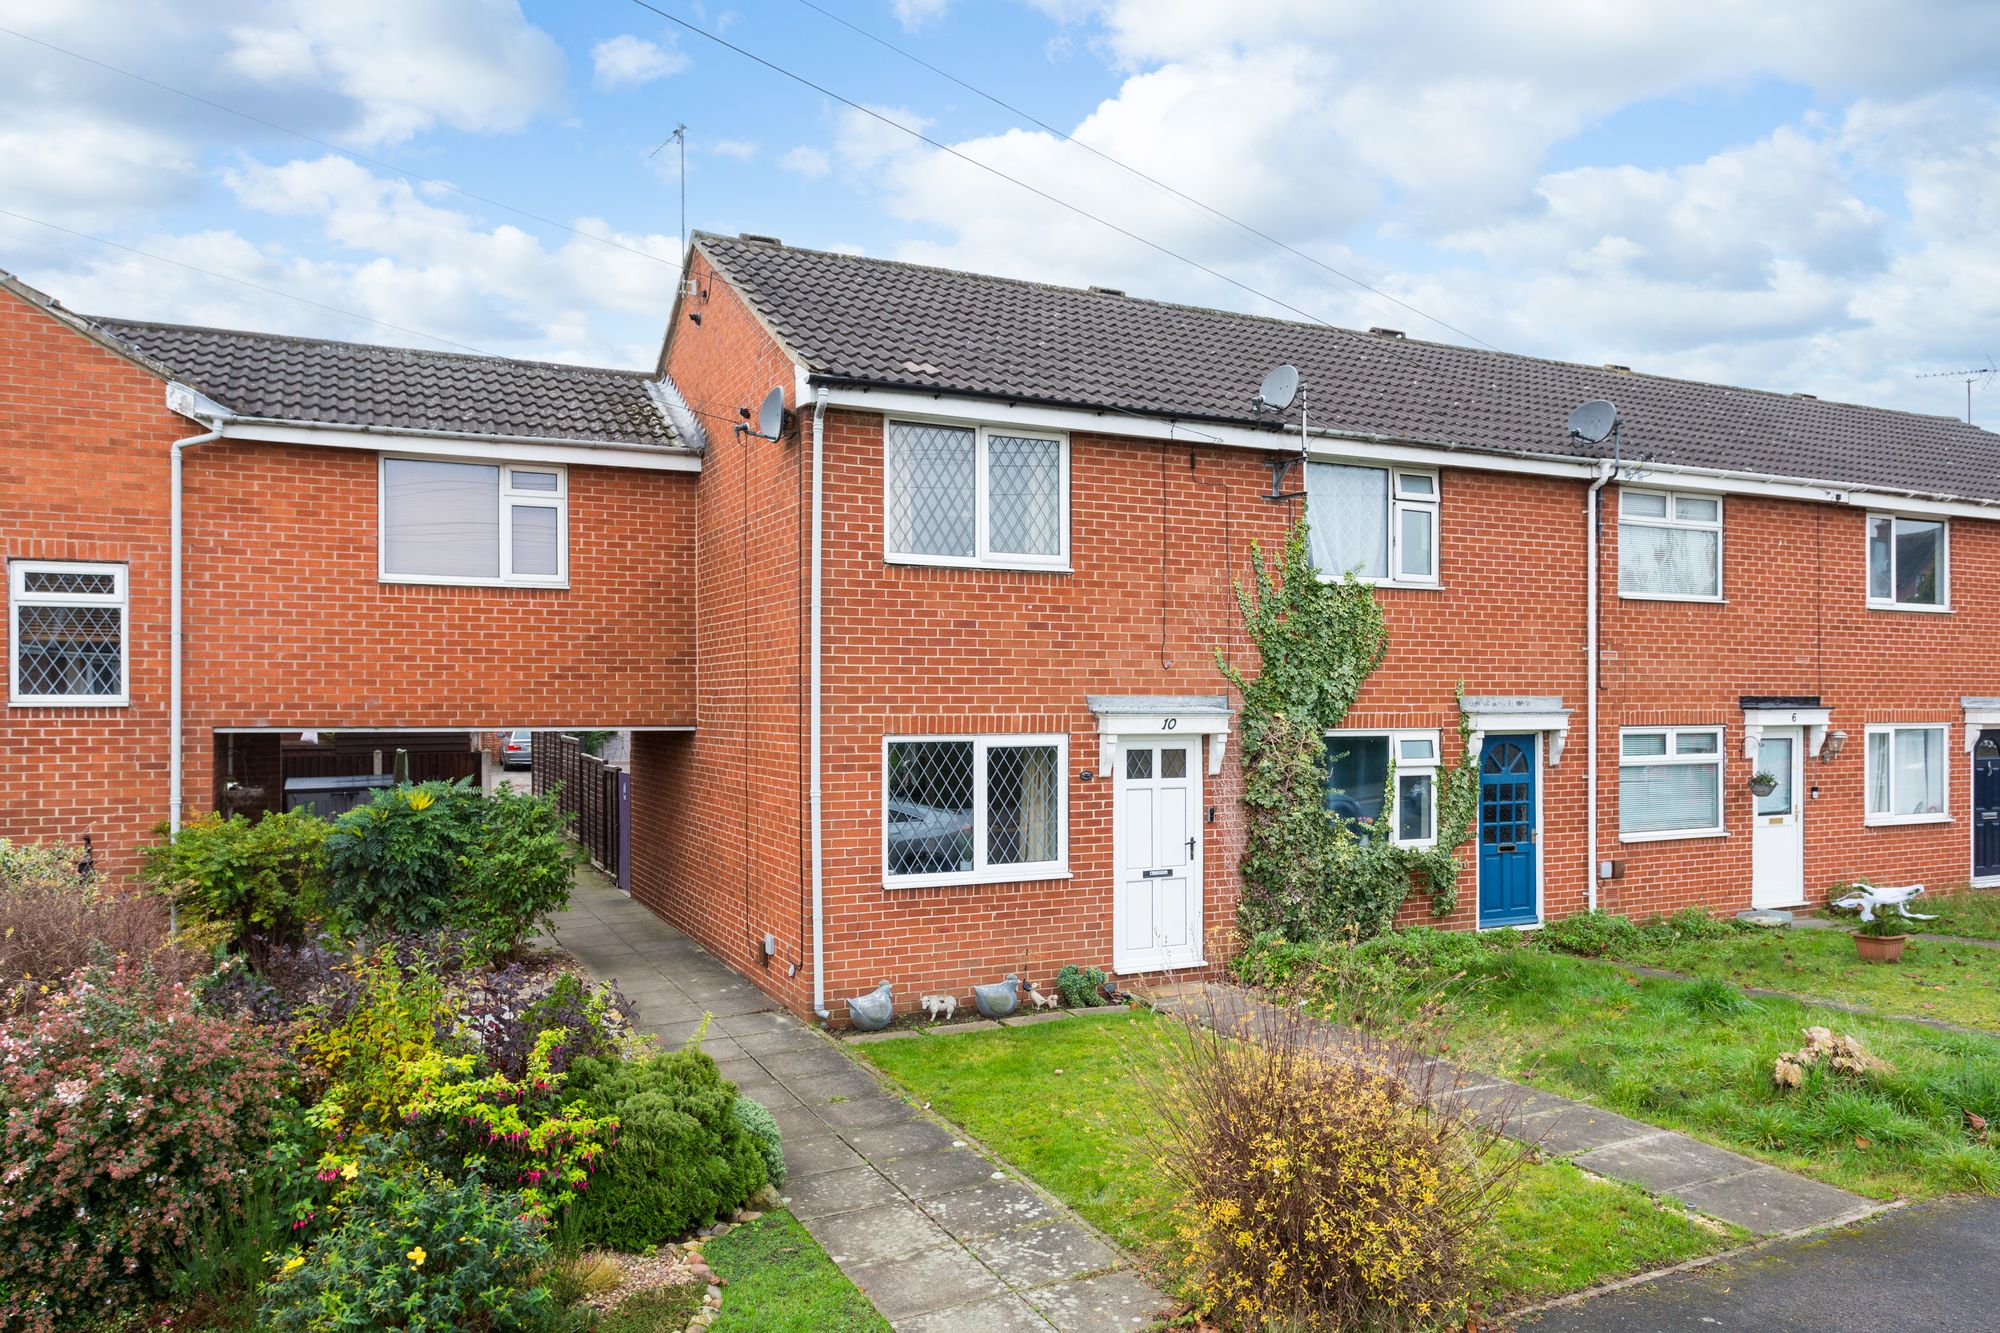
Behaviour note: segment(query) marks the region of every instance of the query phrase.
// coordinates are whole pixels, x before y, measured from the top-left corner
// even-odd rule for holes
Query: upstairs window
[[[1619,589],[1622,597],[1667,600],[1720,600],[1722,595],[1722,500],[1717,496],[1653,490],[1621,489],[1619,528]]]
[[[385,457],[381,461],[380,577],[386,581],[478,585],[561,586],[567,579],[566,470],[556,465],[521,466]]]
[[[1307,515],[1311,530],[1311,556],[1321,574],[1337,578],[1349,573],[1366,581],[1434,587],[1438,583],[1440,482],[1436,472],[1313,462],[1306,465]]]
[[[1945,521],[1871,514],[1868,518],[1868,600],[1871,605],[1890,608],[1943,610],[1948,606],[1947,565],[1948,530]]]
[[[885,556],[894,562],[927,564],[984,565],[1008,568],[1062,568],[1068,563],[1068,447],[1066,437],[1023,430],[890,420],[885,429]]]
[[[1621,732],[1619,782],[1620,835],[1626,841],[1720,835],[1724,830],[1722,802],[1724,765],[1723,734],[1720,728],[1672,728],[1664,729],[1629,729]]]
[[[122,564],[68,562],[14,561],[9,563],[10,638],[10,701],[17,705],[123,705],[127,703],[128,569]]]
[[[1406,846],[1434,844],[1438,738],[1435,732],[1370,733],[1334,732],[1326,736],[1327,775],[1324,802],[1327,816],[1344,820],[1359,836],[1374,836],[1386,829],[1392,841]],[[1389,788],[1389,777],[1392,760],[1395,774],[1394,791]]]
[[[1874,824],[1933,822],[1947,819],[1947,728],[1942,725],[1868,727],[1866,733],[1866,823]]]

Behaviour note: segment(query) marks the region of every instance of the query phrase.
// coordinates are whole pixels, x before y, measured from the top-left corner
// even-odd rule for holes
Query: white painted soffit
[[[1487,733],[1506,734],[1512,732],[1544,733],[1547,737],[1548,761],[1550,768],[1559,765],[1567,740],[1571,710],[1565,706],[1560,696],[1467,696],[1461,705],[1471,727],[1470,747],[1477,753]]]
[[[1831,708],[1819,706],[1794,706],[1775,704],[1760,706],[1746,706],[1743,710],[1745,736],[1744,758],[1754,763],[1763,732],[1767,727],[1798,726],[1805,728],[1808,755],[1816,758],[1820,755],[1830,725]]]
[[[1100,742],[1100,771],[1110,775],[1115,764],[1117,744],[1126,737],[1205,736],[1213,738],[1208,748],[1208,771],[1211,776],[1219,775],[1230,729],[1231,714],[1226,696],[1110,695],[1088,695],[1085,702],[1097,720]]]
[[[1962,697],[1961,702],[1964,711],[1965,729],[1965,749],[1969,754],[1976,748],[1980,732],[1985,729],[2000,729],[2000,697]]]

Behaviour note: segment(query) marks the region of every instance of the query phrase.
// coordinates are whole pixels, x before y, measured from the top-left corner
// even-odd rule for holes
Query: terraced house
[[[1083,962],[1134,972],[1213,966],[1231,950],[1242,834],[1234,707],[1214,654],[1250,661],[1230,585],[1305,516],[1321,570],[1371,580],[1388,616],[1389,653],[1329,746],[1328,809],[1410,843],[1436,837],[1435,773],[1458,757],[1461,688],[1482,792],[1455,927],[1526,927],[1594,905],[1625,913],[1806,905],[1851,878],[1948,885],[2000,875],[2000,469],[1993,436],[1957,421],[1335,329],[788,247],[770,238],[697,235],[656,373],[641,375],[79,318],[12,286],[5,308],[0,540],[9,563],[10,700],[0,834],[95,835],[116,862],[171,808],[205,809],[255,737],[315,727],[632,727],[632,893],[797,1010],[828,1012],[887,977],[903,998]],[[171,461],[183,456],[184,677],[171,684]],[[1567,431],[1571,409],[1593,398],[1616,403],[1622,428],[1597,443]],[[1281,412],[1259,404],[1258,383],[1280,364],[1301,372],[1300,402]],[[774,388],[786,411],[765,433],[757,409]]]

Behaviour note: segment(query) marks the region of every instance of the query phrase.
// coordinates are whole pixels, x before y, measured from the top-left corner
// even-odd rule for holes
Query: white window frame
[[[9,608],[8,613],[9,697],[12,707],[125,707],[130,703],[130,639],[129,566],[123,563],[25,559],[8,561]],[[119,613],[119,687],[116,695],[30,695],[21,693],[20,668],[20,613],[23,606],[117,607]],[[93,594],[28,592],[25,587],[27,573],[40,572],[113,576],[116,592],[106,595]]]
[[[1332,743],[1343,738],[1386,738],[1388,745],[1388,801],[1378,825],[1385,824],[1391,845],[1416,848],[1430,847],[1436,844],[1438,804],[1440,793],[1438,774],[1442,767],[1440,734],[1438,730],[1412,729],[1392,730],[1343,728],[1324,731],[1323,735],[1330,748],[1335,748]],[[1431,778],[1431,797],[1427,835],[1418,839],[1405,839],[1400,836],[1402,791],[1401,780],[1404,776],[1428,774]],[[1403,741],[1426,740],[1430,748],[1430,758],[1405,760],[1401,754]]]
[[[1864,825],[1873,827],[1951,823],[1951,791],[1953,776],[1950,743],[1950,725],[1944,723],[1868,724],[1864,729],[1863,766]],[[1915,730],[1934,731],[1940,734],[1940,761],[1942,768],[1943,809],[1936,812],[1917,814],[1879,813],[1869,809],[1867,804],[1873,785],[1871,771],[1874,760],[1873,736],[1885,734],[1889,737],[1889,803],[1892,811],[1897,805],[1895,784],[1896,772],[1894,757],[1896,733]]]
[[[1346,458],[1311,457],[1307,465],[1320,464],[1388,472],[1387,565],[1383,578],[1356,574],[1356,580],[1376,587],[1433,589],[1441,586],[1442,574],[1441,554],[1442,478],[1439,469],[1399,466]],[[1429,577],[1403,575],[1403,512],[1411,509],[1428,510],[1430,521]],[[1428,477],[1431,490],[1427,496],[1406,489],[1407,478]],[[1335,582],[1344,577],[1345,571],[1319,572],[1322,582]],[[1307,518],[1311,519],[1311,501],[1307,499]]]
[[[1952,611],[1950,578],[1951,566],[1952,523],[1941,515],[1904,513],[1877,510],[1866,512],[1863,527],[1863,570],[1865,603],[1869,609],[1924,613],[1948,613]],[[1934,522],[1940,525],[1941,535],[1938,557],[1940,601],[1936,605],[1895,600],[1894,593],[1897,585],[1894,523],[1900,521]],[[1871,552],[1873,526],[1878,519],[1891,521],[1889,586],[1892,595],[1888,598],[1878,598],[1872,595],[1871,580],[1872,571]]]
[[[1710,492],[1620,486],[1618,521],[1621,530],[1626,525],[1713,532],[1717,534],[1715,582],[1716,592],[1712,594],[1646,593],[1627,591],[1624,586],[1622,561],[1625,547],[1622,532],[1620,536],[1620,582],[1619,595],[1622,600],[1643,600],[1677,602],[1720,603],[1726,601],[1724,548],[1726,544],[1725,520],[1726,502],[1722,495]],[[1647,495],[1663,498],[1667,504],[1665,516],[1627,515],[1626,498],[1631,495]],[[1715,502],[1716,517],[1713,521],[1681,519],[1678,514],[1679,502],[1683,498]]]
[[[554,463],[516,463],[495,459],[382,453],[379,457],[377,519],[378,581],[389,584],[495,587],[568,588],[569,491],[566,465]],[[501,574],[497,577],[470,577],[392,572],[388,567],[386,535],[383,530],[387,512],[387,471],[391,461],[439,463],[498,468],[501,475],[497,514]],[[516,507],[557,509],[557,569],[554,575],[518,574],[513,571],[512,530],[513,511]],[[518,489],[513,482],[516,473],[551,473],[557,478],[555,491]]]
[[[1064,734],[996,734],[886,734],[882,741],[879,821],[882,882],[887,890],[1044,881],[1070,878],[1068,811],[1068,736]],[[890,875],[890,862],[888,806],[890,798],[890,749],[897,744],[933,742],[972,743],[974,754],[973,868],[965,872],[944,872],[916,875]],[[989,821],[988,759],[991,748],[1052,747],[1056,748],[1057,856],[1051,861],[987,865]]]
[[[1624,843],[1654,842],[1726,836],[1727,777],[1725,728],[1717,726],[1655,726],[1620,727],[1618,761],[1621,783],[1619,840]],[[1703,827],[1627,832],[1624,826],[1625,811],[1622,796],[1622,770],[1628,767],[1691,766],[1708,765],[1716,769],[1717,824]],[[1625,739],[1634,735],[1662,735],[1666,737],[1666,752],[1656,756],[1626,756]],[[1680,752],[1680,738],[1687,735],[1700,735],[1713,738],[1713,751]]]
[[[882,521],[884,561],[889,564],[913,566],[977,568],[1071,573],[1070,492],[1070,439],[1067,432],[990,422],[900,413],[884,419],[882,438]],[[895,551],[891,546],[888,516],[891,501],[890,430],[898,424],[950,427],[974,432],[975,468],[974,518],[976,527],[973,556],[935,555]],[[993,435],[1055,442],[1059,448],[1059,482],[1058,553],[1050,557],[1008,552],[995,553],[991,548],[990,475],[990,439]]]

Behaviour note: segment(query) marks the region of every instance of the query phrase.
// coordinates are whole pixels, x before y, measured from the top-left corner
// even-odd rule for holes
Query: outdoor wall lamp
[[[1834,730],[1827,734],[1821,751],[1820,758],[1822,763],[1831,763],[1840,755],[1848,738],[1846,731]]]

